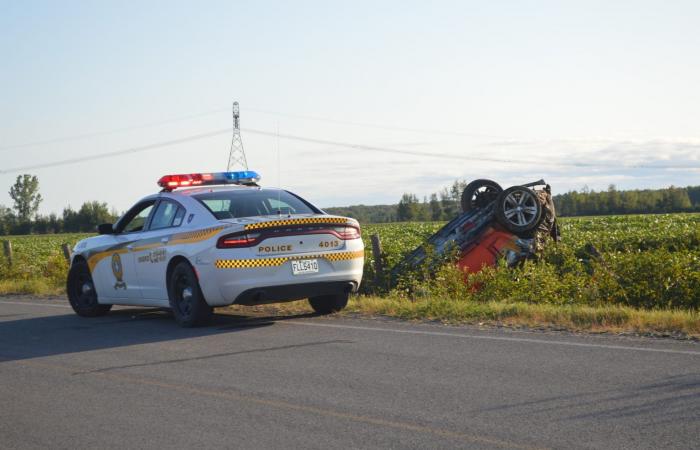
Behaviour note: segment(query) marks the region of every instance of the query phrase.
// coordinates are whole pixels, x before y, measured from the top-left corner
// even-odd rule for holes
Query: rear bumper
[[[234,303],[243,304],[256,304],[295,300],[312,296],[343,292],[350,283],[352,291],[356,291],[361,283],[363,270],[363,259],[362,255],[351,259],[333,260],[325,256],[318,257],[319,273],[293,275],[291,264],[289,260],[268,266],[256,267],[225,266],[216,264],[214,258],[196,265],[202,290],[208,304],[212,306],[226,306]]]
[[[356,292],[358,288],[358,283],[354,281],[336,281],[334,282],[317,282],[298,284],[270,286],[252,288],[243,292],[235,299],[234,304],[249,305],[257,305],[271,303],[291,301],[317,296],[341,294],[347,293]]]

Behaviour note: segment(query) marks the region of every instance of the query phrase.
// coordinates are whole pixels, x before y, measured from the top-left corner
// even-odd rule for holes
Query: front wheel
[[[311,306],[316,313],[325,315],[338,312],[345,308],[348,302],[349,297],[349,293],[343,293],[341,294],[327,295],[312,297],[308,299]]]
[[[113,305],[109,304],[99,304],[93,280],[87,263],[81,259],[77,259],[72,264],[69,271],[67,281],[67,293],[70,304],[75,313],[83,317],[95,317],[104,315],[108,313]]]
[[[500,194],[497,200],[495,216],[497,221],[509,231],[517,235],[532,232],[539,224],[542,217],[542,206],[535,192],[527,187],[521,186],[514,186],[507,189]]]
[[[207,304],[201,291],[195,272],[188,262],[182,261],[175,266],[168,281],[168,288],[169,302],[175,319],[182,327],[196,327],[207,323],[212,314],[212,307]]]

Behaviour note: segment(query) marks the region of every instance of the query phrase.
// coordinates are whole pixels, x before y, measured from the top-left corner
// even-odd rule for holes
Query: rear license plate
[[[295,260],[291,261],[293,275],[299,275],[319,272],[319,267],[317,259],[310,259],[306,260]]]

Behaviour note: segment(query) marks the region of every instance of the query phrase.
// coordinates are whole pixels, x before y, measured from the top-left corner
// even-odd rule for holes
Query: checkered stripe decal
[[[313,254],[288,257],[281,257],[254,259],[228,260],[216,260],[215,267],[219,269],[242,269],[266,267],[273,267],[280,266],[289,260],[300,259],[323,258],[333,262],[338,261],[344,261],[364,257],[364,250],[350,252],[342,252],[326,254]]]
[[[172,237],[172,241],[176,241],[178,243],[191,243],[200,241],[211,237],[228,226],[216,226],[218,227],[213,227],[195,231],[176,234]]]
[[[304,218],[280,220],[276,220],[245,225],[245,230],[250,230],[275,227],[291,225],[310,224],[345,224],[357,226],[356,222],[343,218],[325,218],[321,217],[319,218]]]

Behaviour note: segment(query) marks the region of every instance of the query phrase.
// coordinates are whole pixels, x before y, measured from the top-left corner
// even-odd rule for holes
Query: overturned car
[[[439,256],[456,250],[458,254],[458,266],[467,273],[477,272],[487,265],[494,266],[500,258],[504,258],[510,267],[524,260],[535,256],[544,249],[548,239],[559,240],[559,233],[550,186],[543,180],[510,187],[504,190],[498,183],[485,179],[479,179],[468,184],[462,193],[461,200],[462,213],[430,237],[425,244],[415,249],[392,269],[391,277],[394,281],[407,269],[418,267],[426,262],[429,253]]]

